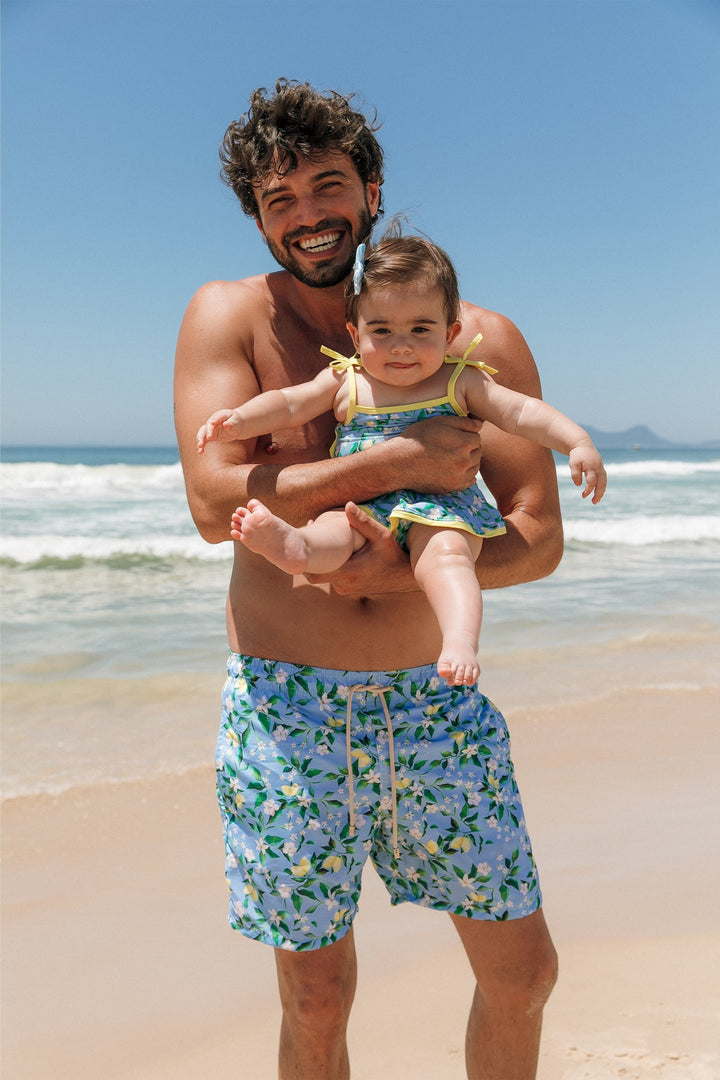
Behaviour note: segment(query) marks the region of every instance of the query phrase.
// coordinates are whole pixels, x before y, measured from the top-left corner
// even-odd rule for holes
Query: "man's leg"
[[[353,934],[352,929],[335,944],[315,950],[299,952],[276,949],[276,961],[282,1011],[279,1057],[279,1080],[348,1080],[350,1075],[346,1039],[346,1030],[355,992],[357,968]]]
[[[469,1080],[532,1080],[536,1075],[543,1009],[557,978],[557,958],[543,914],[540,908],[528,917],[498,922],[451,916],[461,938],[477,982],[468,1025],[466,1041],[466,1066]]]

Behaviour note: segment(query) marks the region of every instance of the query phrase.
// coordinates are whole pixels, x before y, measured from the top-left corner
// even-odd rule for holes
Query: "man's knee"
[[[532,1016],[542,1011],[555,985],[558,975],[558,961],[557,954],[552,943],[547,941],[542,948],[527,956],[523,963],[514,966],[509,966],[499,973],[497,979],[483,980],[483,985],[478,984],[478,989],[485,1007],[499,1007],[505,1009],[511,1009],[514,1013]]]
[[[318,1036],[332,1037],[343,1032],[347,1025],[354,995],[345,979],[337,977],[325,981],[305,982],[288,986],[282,995],[281,1000],[284,1019],[293,1029],[313,1033]]]
[[[533,1015],[543,1009],[557,981],[558,975],[558,959],[556,950],[550,942],[532,971],[532,975],[528,982],[526,995],[527,1011],[528,1015]]]
[[[342,1032],[346,1027],[354,998],[356,982],[356,968],[353,954],[345,963],[325,962],[325,949],[312,953],[284,955],[278,958],[278,978],[281,1002],[284,1018],[293,1028],[330,1036]]]

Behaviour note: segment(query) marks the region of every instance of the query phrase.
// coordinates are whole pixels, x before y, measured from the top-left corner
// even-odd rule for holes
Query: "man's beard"
[[[358,222],[356,233],[353,239],[352,251],[346,260],[339,264],[334,262],[324,266],[319,265],[311,269],[306,269],[300,265],[290,250],[290,243],[286,246],[279,246],[266,236],[266,242],[271,253],[278,263],[304,285],[317,288],[327,288],[342,283],[351,272],[355,259],[355,249],[358,243],[367,238],[371,230],[373,222],[367,203],[365,203]],[[311,230],[307,230],[308,235],[320,232],[328,232],[340,228],[354,236],[348,219],[340,219],[333,221],[328,220],[319,223]],[[298,239],[297,234],[292,234],[291,241]]]

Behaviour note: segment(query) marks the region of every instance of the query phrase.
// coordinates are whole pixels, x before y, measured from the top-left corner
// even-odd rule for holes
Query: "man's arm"
[[[350,499],[363,501],[412,483],[419,490],[452,490],[469,485],[479,464],[478,423],[461,417],[446,424],[418,425],[418,432],[395,440],[393,448],[386,443],[347,457],[300,463],[259,463],[254,460],[256,440],[209,445],[203,455],[197,453],[196,434],[209,415],[223,407],[241,405],[261,391],[253,366],[253,329],[267,300],[260,278],[237,282],[215,282],[200,288],[189,305],[179,333],[175,371],[175,422],[190,509],[200,534],[212,544],[229,539],[230,519],[235,508],[254,496],[291,522],[302,523],[329,508],[343,505]]]
[[[493,495],[506,523],[507,534],[489,540],[483,544],[478,564],[478,577],[482,588],[497,588],[538,579],[552,573],[562,557],[563,541],[555,462],[550,451],[519,437],[506,433],[489,423],[483,425],[481,474],[484,482]],[[476,326],[485,336],[478,353],[482,360],[498,370],[495,381],[527,396],[541,398],[540,381],[534,359],[520,331],[505,317],[465,305],[463,316],[463,334],[472,339]]]

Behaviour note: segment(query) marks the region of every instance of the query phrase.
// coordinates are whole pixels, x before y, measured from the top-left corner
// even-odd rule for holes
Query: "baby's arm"
[[[494,424],[506,432],[520,436],[538,444],[565,454],[569,457],[572,478],[577,487],[581,485],[585,476],[585,487],[582,493],[583,499],[592,494],[592,503],[597,504],[606,492],[607,478],[602,459],[587,432],[569,418],[542,400],[518,393],[496,383],[484,373],[465,369],[469,376],[466,392],[466,402],[471,413]]]
[[[332,408],[342,377],[328,367],[323,369],[314,380],[284,388],[267,391],[252,398],[239,408],[215,411],[199,430],[197,436],[197,448],[201,454],[209,441],[227,442],[254,438],[274,430],[299,427]]]

